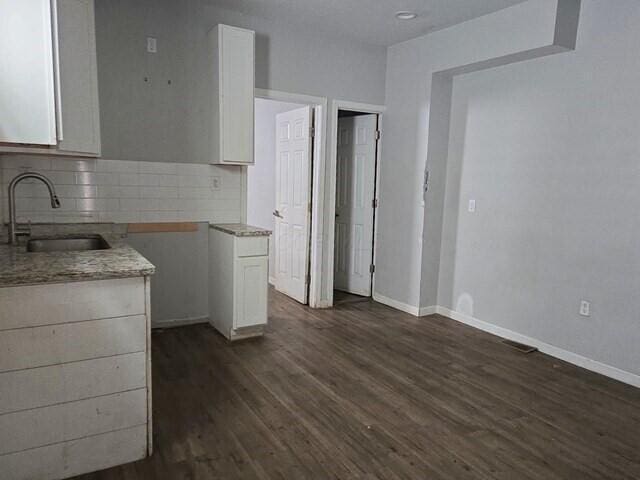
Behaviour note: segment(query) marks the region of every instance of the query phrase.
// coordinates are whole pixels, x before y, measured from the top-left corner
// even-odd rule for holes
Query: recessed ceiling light
[[[396,18],[400,20],[411,20],[416,18],[417,14],[413,12],[407,11],[400,11],[395,14]]]

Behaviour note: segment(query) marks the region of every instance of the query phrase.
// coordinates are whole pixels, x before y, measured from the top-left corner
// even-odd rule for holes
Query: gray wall
[[[272,213],[275,209],[276,199],[276,115],[282,113],[302,107],[302,105],[257,98],[255,102],[255,128],[254,132],[255,144],[255,165],[248,167],[247,180],[247,223],[256,226],[275,231],[275,221]],[[269,266],[270,278],[275,270],[275,258],[273,246],[273,234],[270,238],[269,259]]]
[[[461,77],[455,79],[438,304],[635,374],[640,374],[640,223],[637,211],[640,206],[640,144],[637,131],[640,124],[640,4],[635,0],[583,0],[577,51]],[[592,302],[592,316],[587,318],[577,315],[581,298]],[[477,199],[476,214],[467,213],[468,199]]]
[[[96,2],[96,21],[103,156],[108,158],[162,161],[204,162],[208,160],[207,149],[210,129],[209,100],[212,95],[209,78],[210,52],[207,34],[218,22],[256,30],[256,87],[374,103],[384,103],[386,49],[357,43],[352,40],[319,35],[311,29],[248,16],[220,9],[211,0],[109,0]],[[156,36],[158,53],[149,55],[146,51],[146,36]]]

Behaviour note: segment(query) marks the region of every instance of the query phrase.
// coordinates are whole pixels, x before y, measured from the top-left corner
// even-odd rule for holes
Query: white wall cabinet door
[[[50,0],[0,0],[0,142],[45,145],[53,145],[57,143],[56,131],[54,73],[52,32]]]
[[[377,116],[372,114],[340,118],[338,124],[337,174],[336,181],[336,214],[334,282],[334,288],[351,293],[366,296],[371,296],[371,267],[373,255],[374,201],[376,160],[376,142]]]
[[[252,257],[237,258],[235,262],[235,273],[234,277],[235,285],[235,329],[264,324],[268,315],[267,309],[268,281],[268,257],[264,256]]]
[[[94,0],[57,0],[60,74],[60,105],[58,133],[59,141],[58,150],[66,152],[74,152],[100,155],[100,126],[95,34]]]
[[[214,77],[213,84],[217,91],[214,95],[213,116],[212,154],[211,163],[248,165],[253,163],[254,143],[254,93],[255,81],[254,76],[255,64],[254,40],[255,32],[225,25],[219,25],[210,33],[214,60]]]
[[[308,292],[309,250],[310,231],[311,145],[310,127],[312,120],[311,106],[301,108],[276,115],[276,192],[275,231],[276,269],[275,273],[276,289],[304,304],[307,304]]]

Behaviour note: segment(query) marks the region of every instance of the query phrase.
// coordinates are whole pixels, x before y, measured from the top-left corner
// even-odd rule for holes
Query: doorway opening
[[[379,143],[380,137],[380,114],[360,111],[339,109],[337,121],[336,159],[335,220],[334,249],[333,284],[335,303],[341,303],[366,299],[372,296],[373,292],[376,214],[378,203],[377,195]]]
[[[304,304],[309,303],[311,234],[312,190],[316,108],[313,104],[257,97],[255,101],[255,164],[247,169],[247,198],[246,219],[248,224],[272,230],[269,244],[269,282],[279,291]]]

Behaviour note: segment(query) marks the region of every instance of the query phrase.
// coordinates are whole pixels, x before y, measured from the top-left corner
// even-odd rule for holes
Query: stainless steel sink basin
[[[46,238],[32,239],[27,242],[27,252],[55,252],[78,251],[103,250],[111,248],[109,244],[105,241],[103,237],[99,235],[80,235],[54,238]]]

